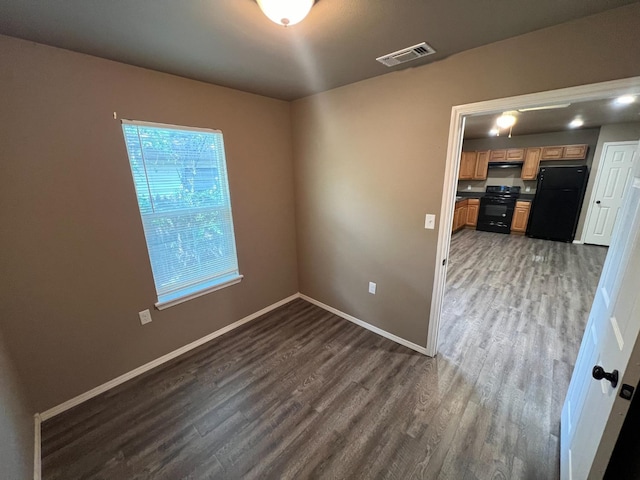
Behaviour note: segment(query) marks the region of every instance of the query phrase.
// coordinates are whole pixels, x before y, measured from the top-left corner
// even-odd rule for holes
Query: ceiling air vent
[[[436,53],[436,51],[429,45],[425,42],[376,58],[376,60],[388,67],[394,66],[411,61],[415,60],[422,57]]]

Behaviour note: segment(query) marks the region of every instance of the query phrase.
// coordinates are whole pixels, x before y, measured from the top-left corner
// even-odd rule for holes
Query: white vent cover
[[[425,42],[376,58],[376,60],[388,67],[394,66],[436,53],[435,49],[434,49]]]

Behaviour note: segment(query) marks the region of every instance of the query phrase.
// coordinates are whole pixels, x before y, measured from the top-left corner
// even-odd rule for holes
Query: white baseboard
[[[173,359],[245,324],[267,313],[300,297],[299,292],[284,299],[266,307],[225,327],[203,337],[182,347],[160,357],[133,370],[94,388],[65,402],[43,412],[37,415],[40,421],[45,421],[90,399],[115,387],[152,369]]]
[[[368,323],[312,298],[303,294],[298,295],[303,299],[319,307],[343,318],[355,324],[381,336],[418,352],[427,356],[427,352],[426,348],[406,340]]]
[[[39,414],[34,414],[34,461],[33,476],[34,480],[41,480],[41,418]]]
[[[214,332],[128,372],[73,398],[41,413],[35,415],[36,428],[35,435],[36,450],[34,454],[34,478],[39,480],[39,476],[40,454],[40,423],[49,419],[86,401],[144,373],[239,327],[269,312],[298,298],[302,298],[311,303],[343,318],[357,325],[404,346],[423,354],[427,355],[426,348],[406,340],[305,295],[296,293]],[[38,471],[35,469],[37,463]]]

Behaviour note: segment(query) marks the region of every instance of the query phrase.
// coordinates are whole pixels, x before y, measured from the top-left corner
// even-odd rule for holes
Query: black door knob
[[[599,204],[597,205],[601,204],[601,202],[599,199],[597,202],[596,200],[596,204]]]
[[[592,371],[592,375],[594,379],[599,380],[605,379],[609,381],[614,389],[617,386],[619,374],[617,369],[610,373],[606,372],[601,366],[594,366]]]

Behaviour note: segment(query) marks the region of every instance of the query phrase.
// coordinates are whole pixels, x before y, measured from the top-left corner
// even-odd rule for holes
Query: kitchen
[[[594,128],[576,131],[554,132],[542,134],[494,137],[487,139],[465,139],[460,164],[452,233],[466,228],[525,236],[538,189],[542,188],[542,193],[548,192],[549,176],[560,172],[562,186],[574,186],[559,199],[557,192],[550,193],[546,202],[540,201],[534,218],[539,218],[532,226],[539,225],[527,234],[534,237],[571,242],[575,237],[587,180],[587,173],[592,164],[600,128]],[[549,224],[551,217],[549,210],[560,200],[563,207],[563,215],[557,219],[557,228],[544,228],[543,223]],[[557,208],[554,217],[559,217]],[[539,178],[540,171],[546,173]],[[560,169],[548,167],[568,167]]]
[[[611,230],[617,216],[615,204],[607,205],[609,197],[622,198],[640,135],[640,106],[637,101],[624,107],[615,98],[581,104],[543,105],[534,111],[500,113],[465,117],[462,147],[455,183],[456,189],[452,233],[446,254],[446,279],[439,332],[442,339],[439,353],[444,360],[468,365],[470,375],[492,379],[502,400],[495,402],[514,422],[505,429],[516,433],[524,419],[539,427],[526,430],[526,444],[544,452],[550,462],[559,462],[556,455],[560,434],[559,418],[607,251],[607,242],[586,241],[594,222],[600,230],[607,222],[601,212],[611,209]],[[509,126],[496,131],[497,119],[511,114],[517,120]],[[482,362],[488,367],[476,373],[472,368]],[[491,377],[496,370],[510,374]]]

